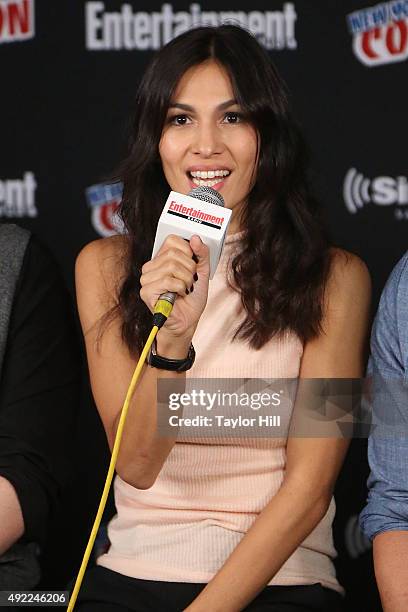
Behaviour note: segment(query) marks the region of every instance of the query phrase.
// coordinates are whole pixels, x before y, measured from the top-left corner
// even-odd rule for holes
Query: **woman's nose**
[[[192,149],[194,153],[202,155],[204,157],[209,157],[217,153],[221,153],[224,145],[222,139],[219,129],[216,125],[202,124],[196,128],[192,144]]]

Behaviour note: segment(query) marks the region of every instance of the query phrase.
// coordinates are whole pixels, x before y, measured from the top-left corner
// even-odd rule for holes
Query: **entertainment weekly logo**
[[[353,51],[357,58],[368,67],[402,61],[408,59],[408,0],[393,0],[395,1],[381,3],[371,7],[356,11],[346,16],[350,32],[353,36]]]
[[[34,0],[0,0],[0,43],[23,41],[33,38],[35,34]]]
[[[217,217],[202,210],[191,207],[185,206],[174,201],[171,201],[166,214],[177,216],[183,219],[187,219],[216,229],[220,229],[224,221],[224,217]]]
[[[122,198],[123,186],[120,182],[113,184],[96,184],[86,189],[86,196],[88,204],[91,209],[91,222],[96,232],[103,237],[108,237],[123,232],[123,225],[116,213]]]
[[[0,218],[10,218],[37,217],[38,213],[35,201],[35,195],[37,183],[33,172],[26,171],[21,179],[0,179]]]
[[[283,4],[282,10],[270,11],[202,11],[200,4],[196,3],[191,4],[188,11],[175,11],[170,3],[163,4],[160,11],[133,11],[132,5],[128,3],[122,4],[120,11],[106,11],[104,2],[95,1],[85,3],[86,48],[91,51],[122,50],[156,50],[168,43],[173,38],[193,27],[204,25],[219,25],[226,22],[238,24],[250,30],[267,49],[276,50],[288,49],[293,50],[297,48],[297,41],[295,35],[295,24],[297,17],[294,3],[288,2]]]
[[[373,179],[368,178],[358,172],[355,168],[351,168],[347,173],[344,180],[343,191],[343,195],[346,207],[350,213],[354,214],[367,205],[373,204],[379,206],[394,206],[395,219],[399,220],[408,220],[408,180],[406,176],[399,176],[395,177],[385,176],[379,176]]]

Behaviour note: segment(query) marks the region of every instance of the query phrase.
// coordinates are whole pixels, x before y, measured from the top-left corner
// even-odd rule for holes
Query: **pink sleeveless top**
[[[97,559],[99,565],[131,577],[162,581],[208,583],[233,551],[259,514],[279,489],[284,478],[286,457],[286,437],[252,437],[249,430],[248,437],[204,438],[179,436],[153,486],[145,490],[137,489],[116,476],[114,490],[117,513],[109,523],[108,534],[111,545],[108,551]],[[258,352],[242,341],[231,342],[231,335],[244,315],[240,294],[230,289],[226,281],[229,259],[238,247],[242,232],[226,237],[223,253],[214,277],[210,282],[208,301],[193,338],[196,355],[195,365],[186,373],[187,380],[197,378],[298,378],[303,347],[298,337],[290,333],[268,341]],[[332,537],[332,522],[336,511],[333,498],[326,515],[270,581],[268,585],[294,585],[320,583],[324,586],[343,592],[337,580],[332,560],[336,555]]]

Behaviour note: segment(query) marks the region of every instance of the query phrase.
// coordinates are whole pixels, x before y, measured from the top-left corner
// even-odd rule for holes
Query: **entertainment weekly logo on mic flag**
[[[91,209],[91,222],[96,232],[103,237],[108,237],[123,232],[123,225],[116,213],[122,198],[123,188],[122,182],[113,184],[96,184],[86,189],[86,196],[88,204]]]
[[[365,65],[369,67],[402,61],[408,59],[408,0],[393,0],[355,11],[347,16],[348,27],[353,37],[353,51],[357,58]]]
[[[172,4],[164,3],[159,11],[134,11],[131,3],[123,3],[118,11],[106,11],[104,1],[85,2],[86,48],[91,51],[148,50],[157,50],[178,35],[194,27],[205,25],[217,25],[230,22],[240,25],[251,31],[262,45],[271,50],[297,50],[297,42],[295,34],[295,25],[297,18],[294,2],[285,2],[280,10],[269,11],[255,10],[247,12],[240,10],[202,10],[201,5],[193,2],[187,10],[175,10]]]
[[[187,206],[174,200],[172,200],[169,205],[167,210],[167,214],[176,216],[182,219],[193,221],[220,230],[225,220],[224,216],[214,215],[202,210],[200,207],[196,208],[193,206]]]
[[[33,38],[35,34],[34,0],[0,0],[0,43],[18,42]]]

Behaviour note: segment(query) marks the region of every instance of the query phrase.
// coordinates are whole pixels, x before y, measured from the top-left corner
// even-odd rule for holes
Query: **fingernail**
[[[199,274],[195,273],[193,278],[194,278],[195,283],[198,279],[198,275]]]
[[[189,291],[186,287],[185,291],[188,296],[189,292]]]

